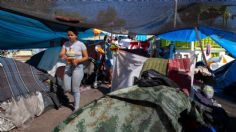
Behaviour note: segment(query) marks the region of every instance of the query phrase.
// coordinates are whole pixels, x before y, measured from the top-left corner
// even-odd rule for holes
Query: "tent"
[[[218,69],[214,71],[215,79],[216,77],[216,81],[215,88],[214,86],[216,92],[225,92],[230,91],[228,92],[232,94],[236,94],[235,93],[236,77],[234,76],[236,69],[236,61],[234,61],[236,60],[232,61],[223,66]],[[232,95],[234,96],[236,95]]]
[[[213,72],[215,76],[215,82],[214,86],[215,92],[219,93],[227,91],[227,90],[231,92],[231,93],[235,93],[234,86],[235,88],[236,80],[234,74],[236,70],[236,65],[235,61],[232,61],[218,69],[214,71]],[[236,45],[235,41],[236,35],[233,33],[211,28],[203,27],[199,27],[198,33],[201,39],[203,39],[209,36],[210,37],[230,54],[235,58],[236,56]],[[183,41],[187,42],[196,41],[198,40],[195,30],[193,28],[189,28],[187,29],[183,29],[169,32],[158,35],[159,38],[174,41]]]
[[[68,117],[65,121],[61,123],[53,130],[56,132],[79,131],[83,132],[98,131],[110,132],[111,131],[158,131],[162,132],[171,131],[178,131],[187,130],[182,126],[185,126],[183,122],[188,121],[186,120],[182,122],[181,119],[184,112],[187,116],[191,112],[192,116],[196,116],[195,121],[204,124],[204,122],[198,114],[197,110],[192,106],[190,101],[187,96],[173,88],[161,85],[162,86],[146,87],[140,87],[136,86],[129,87],[125,89],[121,89],[111,93],[104,97],[98,100],[94,101]]]
[[[236,57],[236,34],[232,33],[233,32],[228,32],[221,30],[216,29],[207,27],[199,27],[198,29],[198,33],[200,37],[200,39],[203,39],[209,36],[210,37],[217,43],[226,50],[233,56]],[[190,28],[186,29],[182,29],[168,32],[158,35],[159,38],[168,40],[173,41],[179,41],[188,42],[197,41],[198,39],[194,28]]]

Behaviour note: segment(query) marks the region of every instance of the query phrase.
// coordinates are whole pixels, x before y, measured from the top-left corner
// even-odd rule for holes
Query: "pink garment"
[[[211,46],[212,45],[208,44],[206,46],[206,55],[209,56],[211,52]]]
[[[178,84],[182,91],[186,93],[188,96],[191,88],[191,83],[190,66],[191,66],[190,63],[190,59],[186,58],[183,59],[177,59],[169,60],[168,66],[168,70],[167,74],[168,78],[169,78]]]

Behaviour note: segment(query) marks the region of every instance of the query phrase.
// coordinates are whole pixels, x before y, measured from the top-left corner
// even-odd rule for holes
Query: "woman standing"
[[[87,59],[88,61],[88,56],[87,49],[84,43],[80,42],[77,37],[78,33],[76,29],[74,28],[69,28],[67,31],[67,33],[69,41],[65,42],[65,43],[62,48],[60,55],[61,59],[67,61],[67,64],[65,69],[64,82],[64,89],[66,92],[70,90],[72,90],[72,91],[74,98],[74,111],[75,111],[79,108],[80,100],[80,85],[84,75],[83,66],[83,61],[84,63]]]

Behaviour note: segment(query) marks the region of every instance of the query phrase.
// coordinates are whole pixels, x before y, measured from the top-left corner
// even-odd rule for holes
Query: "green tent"
[[[191,103],[187,96],[181,92],[176,89],[165,86],[161,86],[149,87],[142,88],[137,86],[133,86],[128,88],[115,91],[98,100],[94,101],[88,105],[79,110],[75,113],[71,115],[54,129],[55,132],[60,131],[66,131],[64,132],[73,131],[87,132],[94,131],[112,132],[119,131],[131,131],[129,132],[138,131],[182,131],[182,126],[178,120],[180,119],[180,115],[183,111],[192,112],[192,108]],[[198,122],[203,122],[199,115],[195,117]],[[198,115],[196,111],[193,114]]]

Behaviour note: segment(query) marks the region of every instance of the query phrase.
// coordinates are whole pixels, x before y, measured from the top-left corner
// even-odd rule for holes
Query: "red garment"
[[[133,48],[135,45],[136,49],[139,49],[140,48],[139,43],[140,42],[130,42],[130,49],[134,49]]]
[[[150,44],[149,42],[140,42],[140,47],[146,51],[147,51]]]
[[[191,64],[190,66],[190,59],[186,58],[183,59],[177,59],[169,60],[168,67],[168,72],[167,74],[168,78],[169,78],[178,84],[182,90],[183,91],[184,91],[188,96],[191,88],[191,83],[190,68]]]

